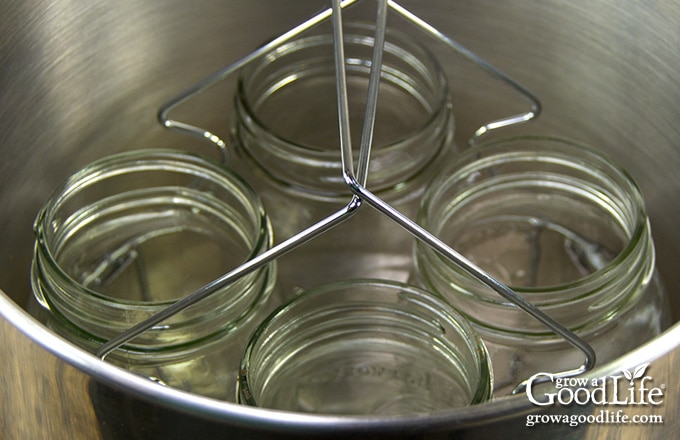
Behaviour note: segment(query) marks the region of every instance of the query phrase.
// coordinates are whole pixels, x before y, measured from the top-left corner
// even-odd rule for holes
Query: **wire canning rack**
[[[227,145],[218,135],[196,126],[171,119],[168,114],[181,104],[227,78],[274,48],[330,19],[333,28],[334,52],[342,176],[352,195],[344,207],[202,287],[156,314],[125,331],[100,346],[96,355],[103,359],[110,353],[154,326],[243,276],[275,260],[290,251],[312,240],[326,231],[342,223],[357,212],[363,205],[367,205],[381,213],[503,297],[545,325],[584,354],[584,362],[575,368],[554,373],[555,377],[570,377],[579,375],[593,368],[595,364],[595,354],[590,345],[512,290],[370,191],[366,186],[376,111],[388,12],[400,16],[425,36],[441,43],[450,50],[463,56],[500,81],[529,103],[529,110],[489,122],[476,130],[469,142],[473,145],[483,136],[493,130],[522,123],[537,118],[541,110],[540,102],[530,91],[487,62],[393,0],[378,0],[375,23],[375,40],[370,70],[367,101],[357,163],[355,167],[350,136],[349,111],[343,38],[343,11],[361,0],[332,0],[331,6],[240,59],[207,77],[176,96],[161,107],[158,116],[162,125],[168,129],[202,138],[220,150],[224,159],[228,158]],[[514,389],[514,393],[520,392],[525,386],[524,381]]]

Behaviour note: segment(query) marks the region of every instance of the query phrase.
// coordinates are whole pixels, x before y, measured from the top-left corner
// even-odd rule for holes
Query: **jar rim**
[[[326,148],[322,145],[313,145],[283,134],[269,126],[260,116],[257,102],[267,100],[273,93],[266,86],[264,91],[249,92],[249,84],[276,83],[285,72],[280,66],[270,77],[260,72],[280,60],[285,64],[286,56],[300,50],[308,50],[331,45],[333,36],[329,34],[312,34],[287,43],[260,58],[259,62],[248,66],[241,72],[237,80],[236,107],[236,119],[233,126],[233,135],[238,147],[271,177],[275,180],[290,186],[315,193],[320,197],[333,196],[346,188],[342,175],[342,162],[339,148]],[[372,146],[371,164],[393,162],[397,156],[402,157],[405,150],[412,150],[417,143],[420,152],[419,159],[408,168],[401,167],[392,171],[400,174],[389,174],[370,183],[378,191],[383,191],[403,182],[416,179],[420,171],[441,156],[451,138],[447,133],[454,127],[446,76],[437,60],[431,52],[401,32],[388,29],[386,40],[386,54],[394,53],[394,57],[415,73],[407,73],[418,80],[418,85],[397,85],[406,93],[413,96],[417,93],[428,95],[417,98],[425,104],[422,124],[399,137],[384,143],[374,142]],[[359,47],[372,46],[374,25],[349,22],[347,26],[346,39]],[[312,171],[310,176],[299,180],[288,171],[278,169],[298,165]],[[422,137],[436,132],[440,126],[446,126],[431,149],[420,148],[433,141],[423,141]],[[248,138],[255,136],[266,145],[266,150],[252,146]],[[296,70],[293,75],[298,79],[302,73]],[[359,148],[352,148],[356,160]],[[369,172],[369,181],[378,174]],[[361,66],[371,61],[362,59]],[[265,78],[254,82],[261,74]],[[416,88],[421,88],[426,92],[417,92]],[[389,61],[384,60],[383,68]]]
[[[519,287],[509,286],[518,293],[526,295],[526,299],[538,306],[565,305],[565,299],[577,301],[583,297],[582,291],[589,286],[603,287],[607,284],[616,280],[617,273],[614,268],[623,266],[629,259],[634,258],[636,251],[649,245],[649,225],[640,188],[623,166],[594,147],[565,137],[542,135],[521,135],[501,138],[481,143],[477,146],[464,152],[458,156],[453,166],[454,170],[451,174],[443,173],[431,183],[424,195],[419,218],[427,227],[432,227],[428,220],[431,216],[427,214],[437,203],[435,199],[447,187],[467,176],[471,175],[475,170],[500,157],[509,157],[510,153],[493,151],[514,143],[537,142],[544,146],[548,145],[552,148],[536,149],[531,152],[538,159],[571,152],[586,154],[586,158],[573,159],[575,163],[598,167],[595,169],[606,171],[608,177],[631,198],[634,208],[631,212],[634,217],[634,225],[627,230],[626,244],[605,266],[582,277],[563,283],[541,286],[523,286]],[[494,304],[508,304],[503,298],[483,295],[475,295],[475,299]],[[574,292],[573,298],[556,297],[554,292]],[[531,147],[520,147],[511,152],[518,157]],[[598,289],[587,289],[591,293]],[[437,255],[440,260],[444,258]]]
[[[305,320],[319,319],[321,311],[316,307],[305,311],[306,303],[316,304],[322,301],[325,313],[336,314],[344,307],[349,307],[353,304],[346,304],[346,299],[337,303],[333,301],[337,294],[356,292],[357,287],[379,289],[386,293],[397,293],[399,298],[412,303],[413,314],[399,318],[412,318],[429,326],[437,325],[455,329],[462,340],[464,348],[473,359],[472,363],[479,367],[477,382],[470,384],[473,394],[470,404],[475,404],[490,399],[492,392],[493,375],[489,356],[482,339],[465,317],[452,306],[433,293],[414,286],[392,280],[365,278],[338,281],[317,286],[303,292],[291,300],[275,309],[257,328],[248,342],[242,358],[239,379],[239,393],[243,403],[253,406],[258,406],[257,400],[253,394],[250,377],[252,356],[259,343],[271,342],[272,338],[287,334],[298,329],[298,324],[292,325],[292,318]],[[365,300],[356,295],[357,304],[367,307],[379,305],[393,312],[399,310],[395,304],[391,309],[389,303],[373,298],[369,292],[362,292],[365,296]],[[416,316],[425,313],[432,314],[427,316]],[[445,324],[440,323],[439,319],[444,320]],[[462,349],[456,344],[455,349]],[[304,312],[301,316],[298,309]],[[323,321],[327,322],[324,314]]]
[[[133,300],[117,298],[102,294],[80,283],[60,267],[44,226],[53,221],[50,214],[58,209],[70,196],[86,186],[120,173],[134,172],[146,169],[163,169],[169,167],[168,163],[181,164],[183,172],[201,174],[218,183],[226,189],[243,193],[252,204],[249,208],[257,215],[257,238],[244,262],[259,254],[268,243],[268,228],[264,205],[256,191],[239,175],[230,169],[195,154],[179,150],[155,148],[121,152],[95,160],[63,180],[54,190],[46,203],[40,210],[34,223],[34,232],[36,236],[36,245],[48,264],[73,286],[77,286],[84,293],[91,297],[112,305],[116,304],[122,307],[140,307],[146,309],[155,308],[162,309],[177,301],[172,299],[153,301]],[[131,171],[125,171],[119,169],[131,165],[135,168]],[[143,162],[155,162],[159,163],[144,166]]]
[[[408,52],[400,47],[396,49],[406,54],[413,54],[409,50],[414,50],[428,62],[435,71],[435,75],[432,79],[438,81],[438,102],[433,106],[433,110],[421,127],[399,139],[393,141],[385,145],[375,145],[375,150],[386,151],[397,148],[411,138],[435,124],[440,111],[447,106],[448,98],[448,87],[444,72],[435,56],[425,47],[409,39],[403,32],[388,27],[386,31],[386,46],[385,51],[389,53],[390,46],[388,46],[393,40],[409,48]],[[316,158],[325,162],[330,158],[339,159],[339,151],[325,150],[290,139],[272,130],[258,117],[253,105],[253,100],[247,97],[243,70],[238,78],[238,95],[245,97],[242,101],[252,119],[271,136],[285,143],[292,151],[302,155],[309,154],[311,159]],[[333,34],[320,34],[307,36],[287,42],[278,48],[273,49],[268,55],[264,55],[260,60],[266,60],[270,57],[278,58],[291,52],[321,45],[333,45]],[[358,31],[366,32],[375,30],[375,25],[370,23],[358,22],[351,21],[342,25],[348,29],[344,35],[345,43],[357,43],[373,47],[374,34],[360,35]],[[256,63],[246,69],[252,71],[256,70],[258,64]]]

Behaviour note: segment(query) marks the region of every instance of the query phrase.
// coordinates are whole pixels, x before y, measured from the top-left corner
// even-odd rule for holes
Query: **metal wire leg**
[[[355,213],[361,204],[360,200],[355,197],[344,208],[257,256],[219,278],[195,291],[159,312],[118,335],[100,346],[95,355],[103,359],[110,353],[161,322],[169,318],[244,276],[271,262],[343,222]]]

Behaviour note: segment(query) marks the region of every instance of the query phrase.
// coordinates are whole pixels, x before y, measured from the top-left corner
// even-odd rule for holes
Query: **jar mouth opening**
[[[195,218],[207,217],[206,223],[220,223],[224,228],[222,232],[224,239],[240,243],[242,259],[235,264],[239,265],[262,252],[271,245],[271,229],[262,203],[253,189],[234,172],[190,154],[176,150],[153,149],[120,153],[95,161],[70,177],[57,187],[37,217],[34,227],[36,238],[36,254],[44,265],[48,265],[62,287],[78,289],[79,293],[106,306],[126,310],[143,310],[147,313],[160,310],[177,301],[176,297],[145,299],[135,299],[113,296],[102,292],[90,278],[77,279],[72,271],[63,266],[63,250],[75,244],[88,245],[87,233],[97,219],[108,215],[112,218],[104,226],[116,229],[116,215],[127,215],[128,210],[136,222],[130,226],[139,232],[121,245],[113,245],[114,250],[142,245],[179,231],[186,233],[203,227],[202,223],[191,225]],[[195,180],[197,188],[184,187],[184,183],[160,184],[156,187],[138,188],[140,182],[132,183],[118,195],[114,184],[103,191],[109,194],[103,199],[85,201],[85,206],[74,206],[74,200],[96,186],[106,186],[105,180],[141,174],[159,172],[181,175],[181,179]],[[223,191],[232,195],[233,199],[220,201],[207,189],[206,198],[196,199],[205,190],[200,187],[205,181],[214,186],[214,192]],[[168,221],[145,231],[144,223],[156,221],[166,216]],[[232,203],[233,213],[219,212],[226,207],[226,203]],[[175,248],[163,246],[158,252],[165,250],[169,253],[179,251]],[[110,255],[103,254],[101,266],[107,266]],[[241,288],[252,284],[252,280],[242,279]],[[182,212],[176,216],[167,213],[174,209]],[[144,218],[146,209],[154,213]],[[74,241],[79,234],[83,235],[80,241]],[[104,274],[114,270],[102,269]]]
[[[260,78],[263,69],[289,56],[294,56],[298,53],[321,48],[329,48],[326,66],[331,67],[329,71],[335,84],[334,60],[332,51],[333,37],[330,33],[304,37],[282,45],[261,58],[261,62],[248,67],[238,77],[238,93],[250,117],[273,136],[288,144],[291,149],[301,154],[312,154],[322,157],[339,159],[339,147],[325,150],[323,145],[301,142],[270,129],[269,125],[259,118],[258,110],[271,95],[306,75],[320,73],[309,68],[309,72],[296,70],[293,74],[280,79],[278,75],[270,75]],[[425,80],[426,84],[414,83],[414,78],[400,79],[402,88],[414,96],[428,112],[428,116],[420,126],[396,139],[384,144],[375,145],[375,150],[387,150],[393,148],[434,124],[440,111],[446,108],[448,100],[448,85],[439,63],[427,49],[409,40],[406,35],[392,29],[387,29],[384,54],[404,61],[413,72]],[[375,27],[371,24],[351,22],[345,25],[347,30],[344,36],[346,51],[351,52],[353,46],[373,49]],[[371,61],[370,57],[352,57],[349,53],[346,57],[347,76],[358,74],[367,77],[370,70]],[[257,91],[247,84],[257,84],[262,88],[261,83],[269,84],[273,78],[278,80],[270,87]],[[433,96],[427,97],[418,91],[418,86],[428,86],[426,93]],[[400,72],[394,68],[390,68],[395,71],[387,73],[388,78],[397,78]],[[390,69],[389,60],[383,60],[383,69]],[[335,100],[328,106],[335,108]],[[282,73],[276,70],[275,74]]]
[[[249,116],[259,128],[267,133],[267,136],[275,139],[281,142],[292,154],[300,156],[308,156],[308,160],[312,162],[319,161],[324,163],[335,161],[340,164],[340,157],[339,134],[337,142],[331,148],[325,149],[320,146],[297,141],[269,129],[268,125],[259,118],[251,103],[246,98],[241,102]],[[423,131],[427,131],[440,122],[442,112],[448,112],[448,106],[445,92],[443,92],[442,99],[436,110],[431,113],[426,121],[416,130],[402,136],[387,143],[373,144],[371,149],[378,153],[388,153],[401,148],[403,144],[407,143],[413,138]],[[238,91],[239,95],[245,95],[245,88],[242,78],[239,80]],[[353,142],[354,161],[358,158],[358,143]],[[339,133],[339,126],[335,131]],[[337,168],[341,169],[339,165]]]
[[[290,162],[313,169],[319,174],[314,183],[305,182],[295,186],[323,191],[328,185],[345,189],[340,150],[332,34],[322,34],[304,37],[282,45],[243,70],[239,76],[236,97],[237,119],[234,130],[239,147],[275,179],[286,182],[288,178],[279,178],[279,173],[289,177],[286,172],[277,170]],[[387,33],[380,92],[378,96],[378,113],[373,140],[369,180],[380,172],[375,168],[378,163],[397,164],[405,149],[414,149],[417,142],[418,151],[409,153],[412,164],[407,167],[403,165],[394,172],[404,172],[404,179],[394,183],[398,176],[386,176],[387,183],[375,178],[374,183],[381,190],[410,178],[431,161],[443,147],[441,138],[436,148],[420,148],[432,141],[423,138],[452,120],[447,80],[438,62],[430,52],[399,32],[389,29]],[[346,27],[346,66],[350,91],[350,100],[359,99],[350,103],[350,110],[365,107],[365,87],[369,76],[374,36],[374,26],[350,22]],[[351,116],[355,161],[358,157],[359,136],[364,111]],[[259,137],[250,143],[243,136]],[[267,146],[253,145],[260,141]]]
[[[263,391],[281,378],[289,377],[286,371],[295,370],[296,374],[309,374],[307,379],[319,381],[347,380],[361,369],[367,375],[369,370],[378,376],[390,375],[377,360],[383,354],[393,362],[417,362],[423,371],[428,369],[422,366],[423,356],[427,356],[431,364],[446,368],[449,375],[462,376],[450,379],[464,382],[470,399],[465,406],[486,401],[491,395],[491,367],[484,344],[462,315],[432,294],[404,284],[385,280],[361,279],[333,283],[311,289],[276,310],[258,327],[248,344],[243,358],[239,380],[242,403],[257,406]],[[360,357],[360,368],[339,356]],[[429,386],[423,376],[410,382],[419,387]],[[469,368],[479,369],[468,378]],[[331,371],[331,377],[324,376],[326,370]],[[377,354],[373,359],[369,354]]]
[[[610,215],[613,227],[620,229],[622,241],[613,253],[605,248],[606,258],[600,258],[588,273],[566,281],[534,286],[499,280],[535,305],[549,309],[550,306],[561,307],[598,294],[610,284],[616,283],[622,275],[621,268],[640,258],[639,254],[646,251],[650,241],[648,221],[640,191],[632,177],[620,166],[593,148],[564,138],[543,136],[519,136],[486,143],[461,155],[453,172],[435,180],[426,192],[419,217],[421,221],[437,235],[449,220],[455,222],[458,208],[464,211],[466,202],[473,207],[477,199],[496,192],[501,195],[505,184],[511,190],[533,185],[549,176],[554,180],[546,185],[547,190],[552,190],[561,185],[569,196],[568,186],[573,184],[576,197],[586,196],[590,202],[602,205],[598,213]],[[593,181],[583,183],[581,175],[561,181],[553,176],[532,173],[523,168],[524,177],[508,178],[493,177],[494,169],[501,170],[510,163],[531,162],[537,166],[549,162],[569,170],[574,169]],[[480,295],[474,292],[485,287],[474,282],[465,284],[467,293],[484,302],[499,305],[508,305],[507,301],[492,292]],[[438,255],[431,254],[434,259],[454,269],[451,274],[465,279],[469,276]],[[574,241],[582,240],[581,251],[584,247],[598,244],[583,236],[570,237],[573,231],[560,233]],[[542,228],[546,228],[546,218],[536,214],[530,221],[543,224]],[[446,190],[454,185],[465,187],[453,196]],[[576,255],[577,258],[594,259],[601,257],[596,252],[591,255]],[[513,203],[509,195],[499,206]],[[596,188],[590,193],[589,184]],[[541,145],[532,150],[531,145]],[[467,257],[466,253],[453,247]],[[622,276],[637,276],[629,273]],[[534,209],[542,213],[544,209]],[[498,220],[502,215],[490,220]],[[515,211],[521,212],[522,206]],[[484,264],[478,263],[485,270]]]

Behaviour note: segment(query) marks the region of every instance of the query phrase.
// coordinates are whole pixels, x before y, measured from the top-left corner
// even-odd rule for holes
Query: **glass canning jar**
[[[600,363],[612,360],[657,335],[668,323],[665,292],[655,269],[655,256],[649,223],[640,191],[629,174],[601,153],[570,141],[545,137],[519,137],[491,142],[462,155],[451,170],[432,182],[425,195],[419,217],[421,224],[455,249],[592,345]],[[534,373],[561,371],[582,364],[583,355],[541,324],[420,242],[416,245],[417,275],[423,286],[441,295],[469,318],[486,343],[494,366],[496,393],[506,393]]]
[[[32,273],[33,290],[38,303],[37,314],[56,332],[85,349],[94,352],[103,343],[270,247],[272,240],[271,226],[258,196],[244,181],[231,171],[192,155],[168,150],[142,150],[114,155],[92,163],[62,182],[40,212],[35,223],[36,242]],[[107,356],[106,360],[164,384],[208,396],[234,401],[239,360],[257,314],[261,312],[275,281],[276,267],[274,263],[248,275],[149,330]]]
[[[232,137],[243,169],[238,170],[260,192],[272,221],[277,240],[287,238],[333,213],[348,203],[351,195],[342,178],[338,128],[336,88],[332,34],[320,32],[281,45],[243,70],[239,77]],[[426,49],[402,33],[387,30],[374,136],[367,188],[414,219],[425,185],[454,149],[453,136],[454,125],[446,78],[437,61]],[[290,292],[335,280],[363,277],[378,277],[406,281],[411,270],[412,237],[369,207],[365,207],[348,221],[279,260],[279,290]],[[346,66],[352,135],[354,150],[358,150],[364,116],[375,30],[372,25],[346,24],[345,39]]]
[[[422,413],[467,406],[485,401],[491,397],[492,375],[487,353],[482,341],[461,315],[439,298],[421,289],[396,282],[372,279],[343,281],[319,286],[304,292],[271,315],[255,332],[246,349],[239,379],[239,402],[253,406],[302,412],[344,415],[390,415]]]

